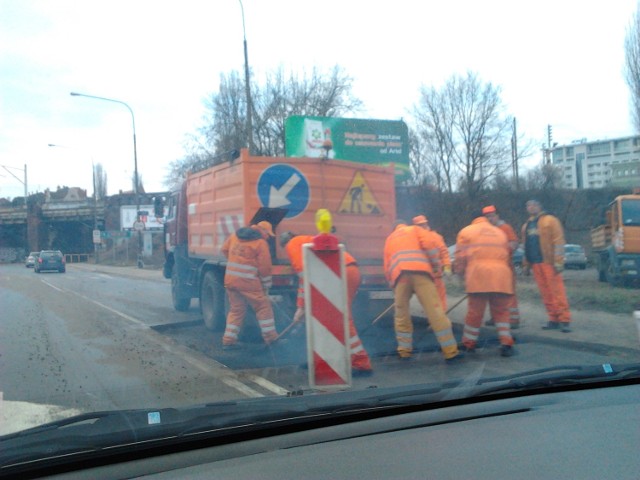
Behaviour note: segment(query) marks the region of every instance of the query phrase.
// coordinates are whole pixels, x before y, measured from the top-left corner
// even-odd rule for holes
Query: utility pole
[[[244,10],[242,0],[239,0],[241,8],[243,31],[244,60],[245,78],[246,111],[247,146],[250,154],[254,152],[252,129],[252,105],[250,89],[250,75],[248,57],[248,49],[247,45],[245,23]]]
[[[520,190],[519,181],[518,156],[517,137],[516,119],[514,116],[513,120],[512,137],[511,141],[512,145],[512,171],[516,186],[516,190]]]

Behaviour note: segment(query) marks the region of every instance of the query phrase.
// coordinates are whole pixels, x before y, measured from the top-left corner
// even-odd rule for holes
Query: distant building
[[[640,185],[640,136],[633,136],[614,139],[593,141],[589,142],[585,139],[566,145],[556,145],[548,151],[550,162],[559,168],[562,174],[562,187],[573,189],[596,189],[608,186],[628,188]]]

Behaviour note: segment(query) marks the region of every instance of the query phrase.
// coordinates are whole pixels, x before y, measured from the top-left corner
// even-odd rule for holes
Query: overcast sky
[[[461,0],[424,1],[328,0],[313,2],[294,0],[243,0],[251,72],[258,80],[280,66],[300,72],[316,66],[328,70],[337,63],[354,79],[354,93],[367,108],[357,117],[410,120],[409,111],[419,98],[420,86],[440,85],[453,74],[474,70],[483,80],[501,86],[509,114],[517,117],[519,132],[539,144],[546,142],[547,123],[553,126],[554,141],[561,144],[585,137],[590,140],[634,135],[629,113],[629,93],[623,77],[625,32],[636,9],[636,0],[539,0],[535,1]],[[63,185],[85,187],[91,195],[91,163],[102,163],[108,175],[108,194],[130,189],[134,166],[132,116],[123,105],[68,95],[72,91],[124,101],[134,110],[137,138],[138,168],[147,192],[165,190],[163,183],[169,162],[183,156],[185,137],[201,125],[204,98],[218,88],[220,74],[244,68],[241,7],[239,0],[137,0],[0,0],[0,163],[22,180],[26,163],[29,193]],[[22,196],[24,185],[0,167],[0,197]],[[538,153],[525,162],[532,166],[541,160]]]

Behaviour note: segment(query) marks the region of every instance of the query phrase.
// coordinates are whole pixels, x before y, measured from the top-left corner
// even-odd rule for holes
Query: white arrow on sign
[[[293,173],[289,179],[279,188],[277,188],[272,185],[270,188],[269,203],[268,208],[276,208],[281,207],[287,205],[291,203],[291,201],[287,199],[288,195],[295,186],[301,181],[301,177],[297,173]]]

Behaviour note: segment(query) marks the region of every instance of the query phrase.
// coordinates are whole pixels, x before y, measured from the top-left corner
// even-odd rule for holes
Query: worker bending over
[[[415,293],[437,338],[446,361],[450,363],[461,358],[452,330],[452,326],[443,309],[434,282],[434,272],[440,271],[439,244],[432,232],[413,225],[409,226],[403,221],[399,219],[394,230],[386,240],[384,248],[384,268],[387,279],[394,292],[395,310],[394,324],[398,346],[397,351],[401,359],[411,359],[413,347],[413,325],[409,309],[410,299]]]
[[[271,275],[272,263],[266,238],[274,236],[271,224],[265,220],[253,226],[240,228],[225,241],[222,248],[222,252],[227,259],[227,264],[224,279],[224,285],[226,289],[230,307],[227,317],[226,327],[223,337],[223,349],[229,349],[237,347],[239,335],[245,318],[248,303],[255,312],[260,328],[262,337],[266,344],[273,342],[277,337],[273,310],[267,293],[272,283]]]
[[[349,344],[351,356],[352,374],[356,376],[366,376],[372,374],[372,368],[370,359],[356,331],[352,313],[352,304],[360,285],[361,277],[355,258],[344,250],[344,260],[346,268],[348,314],[350,339]],[[291,262],[292,267],[299,277],[299,284],[297,300],[297,308],[292,322],[296,323],[302,320],[304,316],[304,302],[303,277],[304,273],[303,256],[303,245],[313,242],[314,236],[308,235],[297,235],[291,232],[283,232],[280,236],[280,244],[285,250]]]

